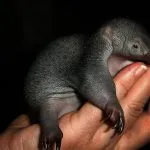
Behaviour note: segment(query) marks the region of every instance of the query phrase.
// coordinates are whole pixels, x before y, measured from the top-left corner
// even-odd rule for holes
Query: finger
[[[62,149],[73,149],[71,148],[75,146],[74,145],[77,147],[85,147],[83,146],[88,144],[88,146],[90,145],[91,141],[92,138],[99,127],[100,125],[100,121],[102,117],[102,111],[91,104],[89,103],[85,103],[78,111],[69,113],[69,114],[62,117],[59,124],[64,134],[62,141]],[[67,141],[69,140],[69,145],[64,141]],[[80,143],[79,140],[81,137],[85,137],[80,140]],[[69,137],[71,138],[68,139],[68,138]],[[74,144],[75,142],[77,144]],[[65,135],[68,135],[68,137],[67,136]]]
[[[22,129],[24,130],[19,130],[16,132],[15,133],[11,132],[9,133],[8,138],[11,137],[9,141],[8,146],[9,147],[13,150],[38,150],[39,142],[40,131],[40,127],[37,125],[32,125],[32,126]]]
[[[11,129],[14,128],[12,129],[17,128],[22,128],[26,127],[30,125],[30,121],[27,115],[21,114],[23,115],[21,115],[14,120],[8,127],[8,129]]]
[[[118,145],[119,149],[126,149],[130,150],[142,148],[140,147],[146,144],[150,141],[150,115],[148,113],[144,113],[135,123],[131,129],[123,135],[121,139],[120,140]]]
[[[102,110],[101,110],[93,105],[87,102],[88,103],[84,103],[86,104],[82,106],[84,107],[80,107],[82,108],[78,111],[77,116],[79,118],[84,122],[86,121],[91,123],[88,125],[92,127],[93,125],[91,124],[94,124],[95,128],[97,129],[101,123],[99,122],[103,121],[103,114]]]
[[[24,130],[23,130],[19,133],[18,133],[20,136],[20,138],[22,141],[21,140],[22,144],[23,150],[38,150],[39,148],[40,131],[40,126],[36,124],[34,125],[33,125],[29,127]]]
[[[144,107],[148,100],[150,95],[150,68],[148,68],[148,69],[134,85],[130,90],[127,95],[125,99],[122,101],[123,109],[125,113],[125,117],[128,125],[130,122],[130,124],[134,122],[134,119],[137,119],[142,112]]]
[[[85,145],[90,149],[99,149],[101,146],[104,147],[110,143],[109,140],[110,139],[111,141],[111,138],[115,131],[111,129],[108,125],[104,123],[103,112],[99,109],[93,105],[89,103],[85,103],[81,108],[81,109],[76,112],[70,113],[62,118],[60,122],[60,127],[63,131],[64,134],[62,141],[62,149],[73,148],[70,146],[75,144],[73,143],[77,143],[76,146],[77,147],[85,147]],[[69,140],[69,145],[68,147],[68,144],[63,144],[68,140]],[[69,139],[65,136],[65,135],[69,134],[70,138]],[[81,137],[85,137],[81,139],[79,143],[80,136]],[[65,123],[68,122],[70,123]],[[102,143],[104,144],[99,144]]]
[[[100,124],[101,119],[102,121],[102,111],[93,105],[87,102],[88,103],[86,103],[80,108],[81,109],[75,112],[69,113],[69,114],[66,118],[66,114],[64,118],[63,116],[60,122],[60,127],[65,129],[66,127],[66,122],[70,121],[69,122],[69,125],[70,123],[74,131],[74,129],[77,129],[78,131],[80,130],[84,132],[84,129],[85,131],[86,132],[88,131],[86,130],[85,129],[89,129],[88,133],[93,132],[95,132],[99,126]]]
[[[1,134],[0,139],[0,149],[4,149],[21,150],[38,150],[39,145],[40,129],[40,128],[37,124],[33,125],[28,126],[30,127],[25,127],[28,122],[28,117],[26,115],[22,115],[18,117],[6,131]],[[24,123],[20,122],[23,121]],[[22,128],[23,126],[23,130]]]
[[[147,69],[147,68],[143,63],[139,62],[135,63],[134,63],[128,66],[119,73],[118,73],[114,79],[114,80],[116,87],[116,93],[119,100],[120,98],[120,100],[124,98],[130,89],[139,78]]]

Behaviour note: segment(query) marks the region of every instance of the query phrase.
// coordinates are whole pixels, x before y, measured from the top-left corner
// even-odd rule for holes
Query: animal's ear
[[[104,28],[104,36],[107,36],[105,37],[110,38],[112,33],[112,28],[108,26]]]
[[[112,44],[112,28],[108,26],[104,28],[103,31],[103,39],[111,44]]]

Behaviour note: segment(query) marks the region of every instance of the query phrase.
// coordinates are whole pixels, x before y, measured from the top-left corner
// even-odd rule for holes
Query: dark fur
[[[60,38],[48,45],[46,49],[40,53],[36,60],[31,67],[25,83],[25,87],[26,99],[31,107],[39,111],[40,113],[39,117],[42,130],[41,140],[40,141],[42,149],[48,150],[48,148],[52,148],[53,144],[56,143],[56,149],[59,150],[61,143],[62,133],[59,127],[58,118],[69,112],[77,109],[81,106],[81,102],[77,95],[80,95],[97,107],[103,110],[106,115],[108,115],[113,127],[115,128],[117,133],[122,133],[124,126],[124,114],[116,96],[115,86],[113,80],[112,75],[109,71],[108,65],[108,61],[111,56],[121,57],[135,61],[143,61],[149,63],[150,57],[149,58],[150,48],[150,41],[145,30],[133,21],[120,18],[109,21],[105,24],[89,37],[85,37],[84,35],[74,35]]]

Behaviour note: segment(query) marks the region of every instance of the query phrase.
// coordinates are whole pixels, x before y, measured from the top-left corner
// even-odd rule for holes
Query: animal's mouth
[[[146,64],[150,64],[150,53],[147,54],[142,56],[131,57],[133,56],[126,57],[114,55],[110,56],[109,60],[108,61],[108,68],[111,75],[112,76],[114,76],[121,70],[125,67],[135,62],[142,62]]]
[[[133,57],[131,56],[126,59],[128,59],[134,61],[138,62],[136,61],[147,63],[145,64],[150,64],[150,53],[148,53],[145,55]]]
[[[133,63],[135,61],[131,61],[126,58],[118,56],[113,55],[112,57],[111,55],[108,61],[108,68],[111,75],[111,76],[115,76],[120,70],[129,65]]]

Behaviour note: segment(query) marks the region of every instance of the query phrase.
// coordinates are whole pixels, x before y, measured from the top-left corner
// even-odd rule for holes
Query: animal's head
[[[114,50],[114,53],[123,55],[123,56],[127,57],[131,57],[132,59],[139,60],[149,61],[150,64],[150,38],[147,31],[146,31],[144,27],[137,23],[131,20],[123,18],[118,18],[113,20],[112,20],[106,24],[105,28],[105,32],[108,36],[106,37],[109,37]]]

